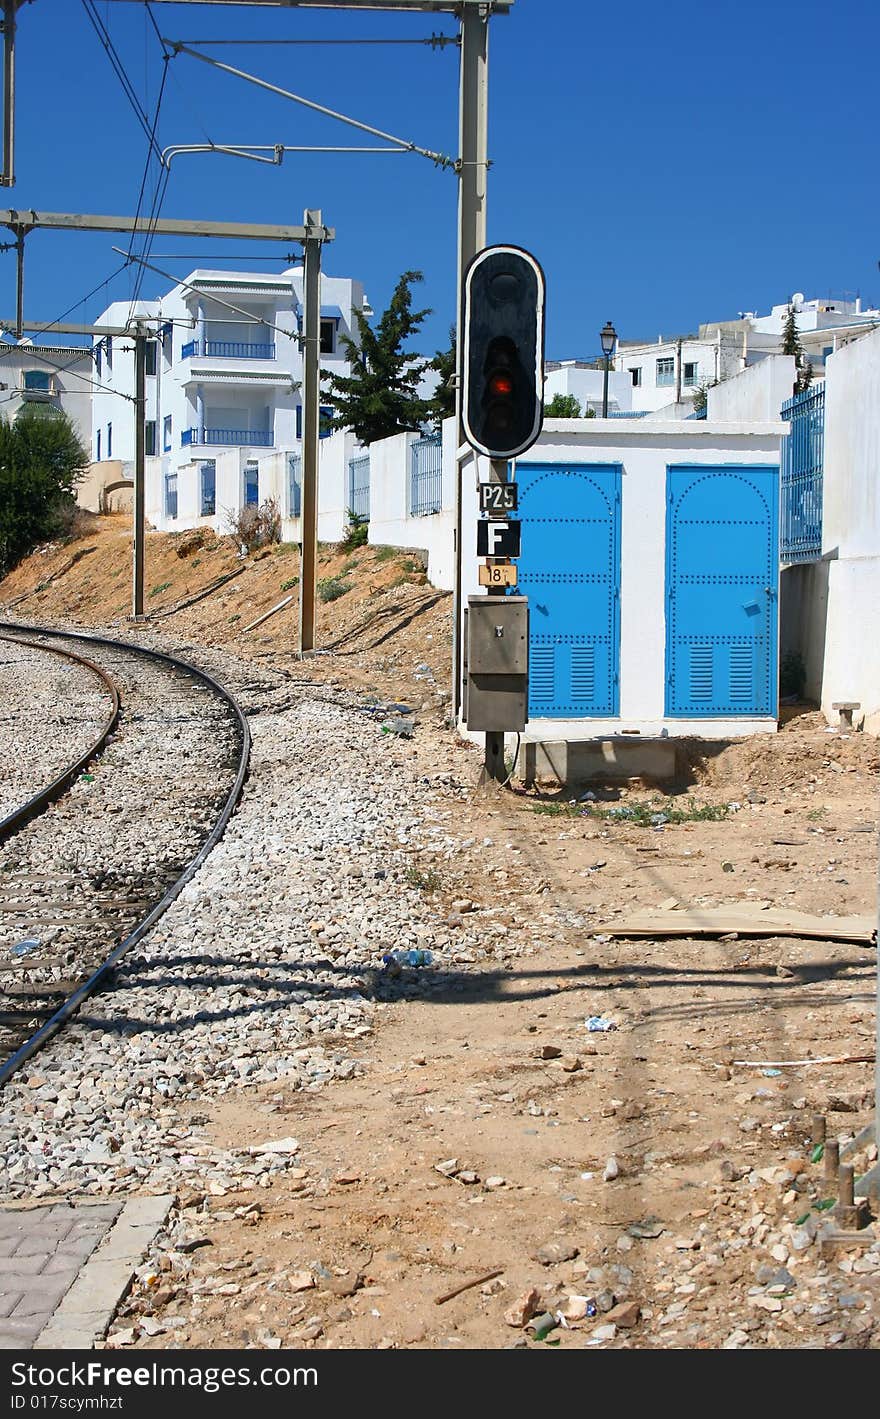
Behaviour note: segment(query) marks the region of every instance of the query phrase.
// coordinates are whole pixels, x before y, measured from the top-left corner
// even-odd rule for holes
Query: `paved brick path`
[[[26,1210],[0,1211],[0,1348],[30,1348],[76,1278],[82,1266],[117,1218],[123,1204],[114,1202],[94,1205],[79,1203],[75,1206],[60,1204]]]

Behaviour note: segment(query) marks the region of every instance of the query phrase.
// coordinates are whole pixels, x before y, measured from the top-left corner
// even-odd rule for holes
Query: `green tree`
[[[580,404],[576,397],[570,394],[557,393],[545,407],[544,412],[545,417],[554,418],[580,418],[582,413]]]
[[[12,424],[0,417],[0,575],[4,575],[40,542],[66,529],[75,504],[75,489],[90,460],[69,417],[60,412],[51,417],[24,409]]]
[[[782,336],[782,353],[794,357],[796,366],[795,393],[800,393],[808,388],[813,378],[813,366],[803,350],[793,305],[789,304],[783,325]]]
[[[449,327],[449,347],[444,351],[437,351],[434,357],[429,363],[429,367],[438,373],[438,384],[431,402],[432,408],[431,421],[439,426],[443,419],[454,415],[456,399],[455,380],[457,372],[457,349],[456,330],[454,325]]]
[[[417,388],[426,363],[420,356],[404,352],[404,344],[420,327],[429,310],[412,311],[411,285],[423,279],[419,271],[405,271],[399,279],[389,306],[382,314],[375,331],[359,309],[354,312],[358,330],[358,342],[343,336],[341,342],[351,369],[350,375],[331,375],[323,377],[327,396],[335,411],[328,424],[333,430],[350,428],[364,446],[400,432],[418,429],[431,418],[432,401],[418,397]]]
[[[705,380],[695,387],[693,402],[693,409],[695,413],[703,414],[707,409],[709,390],[714,387],[719,382],[714,380]]]

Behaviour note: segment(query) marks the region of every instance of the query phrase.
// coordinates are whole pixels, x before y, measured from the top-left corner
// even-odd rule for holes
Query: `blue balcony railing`
[[[271,343],[262,343],[204,340],[193,340],[182,347],[181,358],[205,357],[271,360],[275,359],[275,345]]]
[[[201,446],[214,445],[260,447],[273,447],[273,435],[271,431],[266,431],[217,428],[206,428],[200,433],[198,429],[188,428],[181,432],[181,446]]]

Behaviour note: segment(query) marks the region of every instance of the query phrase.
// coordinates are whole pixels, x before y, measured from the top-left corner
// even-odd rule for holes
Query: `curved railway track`
[[[58,657],[70,665],[84,669],[96,679],[109,700],[110,710],[97,734],[77,758],[63,767],[60,772],[46,784],[17,804],[0,819],[0,847],[28,822],[60,797],[101,752],[117,724],[120,707],[119,693],[116,684],[106,672],[92,661],[69,650],[11,636],[7,634],[0,634],[0,641],[9,646],[17,646]],[[4,757],[9,751],[9,746],[3,745]]]
[[[109,981],[117,964],[168,908],[222,836],[241,794],[248,770],[250,733],[244,712],[228,690],[203,670],[168,654],[95,635],[0,621],[0,635],[5,642],[53,653],[98,676],[112,708],[98,734],[59,775],[0,821],[0,1085],[64,1025],[88,996]],[[70,641],[88,645],[101,664],[70,652]]]

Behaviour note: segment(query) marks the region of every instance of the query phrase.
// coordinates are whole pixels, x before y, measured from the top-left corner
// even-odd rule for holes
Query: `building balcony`
[[[206,446],[273,447],[273,431],[248,430],[207,427],[201,431],[194,428],[184,429],[181,434],[181,446]]]
[[[184,359],[199,357],[258,360],[274,360],[276,353],[275,343],[262,343],[219,341],[207,339],[201,340],[196,339],[183,346],[180,355]]]

